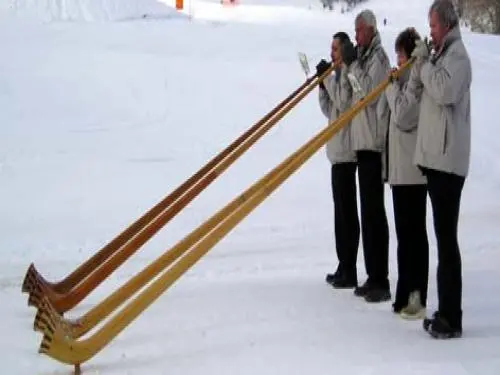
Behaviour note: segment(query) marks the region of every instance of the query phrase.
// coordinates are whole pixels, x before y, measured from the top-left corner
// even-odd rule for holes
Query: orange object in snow
[[[178,10],[182,10],[183,8],[183,0],[176,0],[176,9]]]

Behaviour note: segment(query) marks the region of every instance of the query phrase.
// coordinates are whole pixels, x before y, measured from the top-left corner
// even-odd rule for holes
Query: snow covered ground
[[[69,374],[70,368],[37,353],[40,335],[31,330],[35,310],[27,308],[20,286],[27,266],[32,260],[49,279],[60,279],[168,193],[304,81],[297,59],[297,51],[307,52],[313,65],[328,54],[331,34],[342,29],[353,35],[353,13],[323,12],[313,0],[241,0],[237,7],[222,7],[218,1],[187,0],[184,13],[175,13],[172,0],[5,0],[0,3],[0,245],[0,350],[4,374]],[[316,155],[114,341],[82,368],[87,374],[402,374],[498,374],[500,370],[500,300],[496,289],[500,275],[500,165],[497,160],[500,147],[495,110],[498,105],[500,38],[463,33],[473,62],[473,140],[471,173],[464,191],[460,228],[464,281],[464,339],[448,342],[434,342],[420,329],[420,322],[404,322],[390,314],[390,304],[370,306],[355,298],[350,291],[334,291],[323,282],[324,274],[334,269],[333,224],[329,180],[329,166],[323,150]],[[313,93],[138,253],[68,316],[81,315],[300,146],[326,124]],[[381,29],[382,39],[393,60],[393,42],[400,29],[413,24],[424,36],[428,31],[426,20],[428,1],[371,0],[369,4],[381,20],[386,16],[389,24]],[[435,307],[435,239],[429,214],[431,248],[430,309]],[[387,188],[387,207],[391,228],[391,283],[396,283],[395,242],[390,194]],[[358,274],[364,280],[363,260],[360,249]]]

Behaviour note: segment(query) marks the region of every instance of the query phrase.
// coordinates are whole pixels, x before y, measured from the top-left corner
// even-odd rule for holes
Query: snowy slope
[[[171,0],[83,1],[5,1],[0,6],[0,244],[0,300],[5,307],[0,310],[0,349],[6,374],[68,374],[69,368],[36,353],[41,336],[31,331],[34,310],[28,308],[19,288],[26,268],[32,260],[49,279],[61,278],[174,188],[305,80],[297,61],[297,51],[307,52],[313,64],[328,53],[331,34],[340,29],[353,33],[353,14],[323,12],[313,0],[246,0],[236,7],[223,7],[216,1],[187,1],[183,18],[173,11]],[[333,226],[328,164],[323,149],[231,233],[123,333],[83,368],[88,374],[332,374],[499,374],[500,325],[497,319],[500,307],[495,291],[500,272],[500,241],[497,234],[500,222],[500,168],[497,158],[500,142],[496,136],[495,107],[500,78],[495,72],[500,58],[499,38],[463,33],[474,65],[472,170],[464,191],[460,232],[464,270],[464,339],[446,343],[432,341],[420,330],[420,323],[403,322],[390,314],[390,304],[367,306],[347,291],[334,291],[322,282],[325,273],[334,269]],[[286,157],[325,125],[314,92],[137,254],[67,316],[78,317]],[[427,1],[372,0],[370,4],[380,19],[388,17],[389,25],[381,28],[382,39],[392,59],[395,35],[410,24],[426,35]],[[429,214],[431,248],[430,309],[435,308],[435,241]],[[396,281],[395,248],[390,192],[387,188],[387,207],[391,228],[391,283]],[[360,281],[364,279],[362,255],[358,256]]]
[[[11,14],[17,18],[35,20],[47,22],[62,21],[76,21],[97,22],[120,21],[150,17],[158,17],[167,18],[180,16],[175,10],[162,4],[157,0],[5,0],[10,4]]]

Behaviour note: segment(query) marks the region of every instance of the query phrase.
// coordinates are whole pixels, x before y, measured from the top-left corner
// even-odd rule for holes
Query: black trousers
[[[461,257],[458,242],[458,222],[462,189],[465,181],[464,177],[453,174],[430,169],[423,169],[428,181],[428,189],[433,211],[434,226],[437,243],[438,257],[437,284],[439,305],[438,310],[441,316],[445,318],[453,328],[462,329],[462,276]]]
[[[406,306],[411,292],[419,290],[422,304],[426,307],[428,284],[429,254],[429,249],[426,225],[426,212],[427,186],[422,185],[396,185],[392,187],[393,204],[395,225],[397,240],[397,259],[398,277],[394,307],[398,310]]]
[[[384,201],[384,185],[382,177],[382,153],[373,151],[357,151],[358,167],[358,173],[360,193],[362,238],[366,271],[368,276],[368,282],[376,287],[384,288],[389,288],[388,273],[388,259],[389,237],[388,225]]]
[[[358,216],[357,205],[356,172],[357,165],[353,162],[346,162],[332,165],[331,172],[331,181],[334,206],[334,220],[335,242],[340,271],[346,275],[354,277],[357,281],[357,274],[356,265],[360,234],[360,228]]]

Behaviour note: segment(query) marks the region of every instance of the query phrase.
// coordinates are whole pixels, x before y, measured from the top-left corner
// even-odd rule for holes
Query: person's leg
[[[423,323],[434,337],[446,338],[460,336],[462,331],[462,310],[461,306],[462,292],[461,257],[458,242],[458,223],[461,195],[465,179],[457,175],[431,170],[426,171],[428,182],[428,188],[433,210],[434,225],[438,250],[438,264],[437,277],[439,306],[434,318]]]
[[[410,236],[412,245],[409,263],[414,265],[412,268],[410,286],[411,291],[419,291],[421,304],[425,307],[427,303],[428,277],[429,259],[429,248],[426,224],[427,204],[427,185],[413,185],[408,187],[408,195],[407,199],[411,204],[409,211],[411,215],[409,219],[411,231]]]
[[[368,279],[366,284],[356,290],[356,295],[365,296],[371,302],[380,302],[390,299],[388,275],[388,252],[389,240],[388,225],[384,202],[384,184],[382,178],[382,157],[381,153],[372,151],[360,151],[357,153],[358,159],[358,172],[360,192],[361,212],[361,223],[364,255],[366,271],[368,275]],[[370,297],[367,294],[369,290],[374,291]]]
[[[397,203],[397,208],[395,208],[396,228],[398,235],[398,268],[402,268],[398,280],[398,288],[401,279],[404,288],[396,298],[395,306],[405,305],[401,310],[401,316],[406,319],[422,319],[425,315],[425,307],[427,295],[428,260],[428,244],[426,226],[426,199],[427,191],[425,185],[404,185],[395,187]]]
[[[357,208],[356,183],[355,176],[357,167],[356,163],[340,163],[332,166],[332,186],[334,205],[334,213],[335,239],[337,252],[339,260],[339,276],[333,281],[333,285],[337,287],[355,287],[357,284],[357,277],[356,264],[360,233],[360,229]]]
[[[397,261],[398,277],[396,289],[395,300],[393,304],[393,308],[394,312],[400,312],[407,304],[410,291],[409,288],[409,268],[412,266],[408,264],[408,226],[406,212],[407,214],[407,204],[408,202],[405,196],[405,190],[403,186],[392,186],[393,207],[397,244]]]

